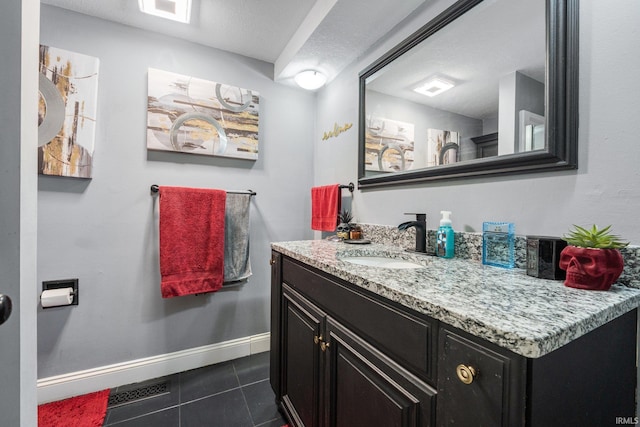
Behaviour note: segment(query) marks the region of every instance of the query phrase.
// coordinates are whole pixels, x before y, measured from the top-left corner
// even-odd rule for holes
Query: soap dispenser
[[[441,211],[442,217],[437,233],[436,251],[436,255],[443,258],[454,258],[454,231],[452,227],[452,223],[450,218],[451,212],[449,211]]]

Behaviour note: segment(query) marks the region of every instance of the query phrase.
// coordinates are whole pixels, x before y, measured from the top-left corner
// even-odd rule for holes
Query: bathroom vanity
[[[565,287],[562,282],[531,278],[522,270],[508,270],[459,259],[449,260],[407,253],[401,249],[375,244],[356,247],[339,242],[311,241],[272,243],[271,362],[271,386],[291,426],[515,426],[592,426],[615,425],[617,417],[635,417],[637,308],[640,303],[640,290],[615,285],[609,292],[584,291]],[[355,264],[346,260],[361,257],[401,261],[396,264]]]

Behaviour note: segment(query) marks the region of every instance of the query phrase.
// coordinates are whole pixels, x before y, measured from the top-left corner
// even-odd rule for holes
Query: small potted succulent
[[[337,226],[336,231],[337,231],[336,235],[344,240],[348,240],[350,237],[351,225],[350,223],[353,217],[350,211],[346,210],[342,210],[338,216],[338,220],[339,224]]]
[[[622,241],[619,236],[610,233],[611,225],[600,229],[594,224],[590,229],[574,225],[574,229],[562,237],[568,244],[561,253],[559,266],[566,271],[566,279],[564,284],[569,287],[594,290],[608,290],[621,274],[624,266],[623,259],[619,249],[627,246],[629,242]]]

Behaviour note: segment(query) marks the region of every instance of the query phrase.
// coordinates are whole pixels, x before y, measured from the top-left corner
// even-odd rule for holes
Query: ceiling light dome
[[[318,71],[314,70],[306,70],[297,74],[294,79],[297,84],[302,88],[309,90],[313,90],[317,89],[321,87],[326,83],[327,79],[325,75]]]

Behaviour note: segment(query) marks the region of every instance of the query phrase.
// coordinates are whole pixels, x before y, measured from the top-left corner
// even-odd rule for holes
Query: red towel
[[[164,298],[216,291],[222,287],[224,275],[224,224],[226,191],[218,190],[160,186],[159,191],[160,196],[159,217],[161,291]]]
[[[311,188],[312,210],[312,214],[311,229],[321,231],[335,231],[340,207],[341,196],[340,191],[339,184],[318,187]]]

